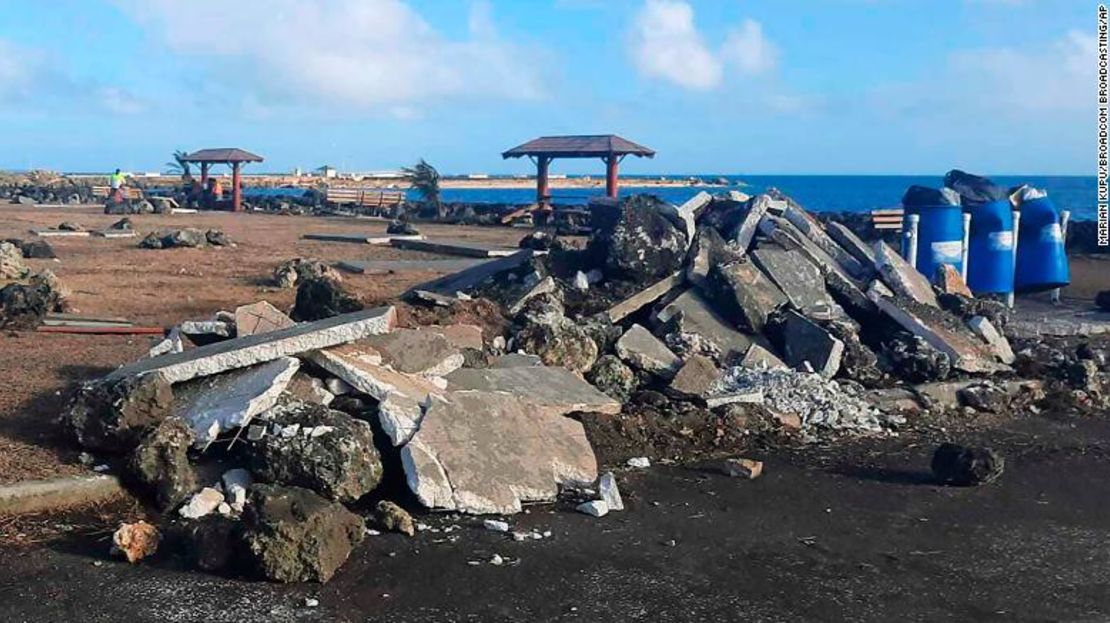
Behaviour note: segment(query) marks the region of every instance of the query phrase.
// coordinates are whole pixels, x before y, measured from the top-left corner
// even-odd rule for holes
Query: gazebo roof
[[[202,163],[223,163],[246,162],[263,162],[262,157],[242,149],[236,148],[213,148],[209,149],[202,149],[187,155],[184,159],[185,162]]]
[[[532,140],[502,153],[504,159],[528,156],[542,156],[564,158],[584,158],[605,157],[613,155],[632,155],[651,158],[655,155],[655,151],[616,135],[576,135],[572,136],[546,136]]]

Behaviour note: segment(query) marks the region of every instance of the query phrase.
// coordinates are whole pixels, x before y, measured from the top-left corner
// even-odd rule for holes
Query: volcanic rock
[[[128,465],[130,474],[140,485],[153,493],[156,505],[163,511],[174,508],[198,488],[196,474],[186,454],[194,439],[192,429],[181,418],[167,417],[145,436],[131,455]]]
[[[939,483],[960,486],[972,486],[990,483],[998,478],[1004,472],[1005,462],[1001,455],[989,448],[967,447],[949,443],[942,443],[934,453],[931,465],[934,474]]]
[[[64,416],[64,421],[81,446],[90,449],[114,452],[124,452],[135,446],[145,431],[154,426],[171,414],[173,399],[173,392],[169,383],[161,374],[151,373],[136,377],[128,377],[113,381],[101,381],[83,386],[70,403]]]
[[[322,277],[300,280],[297,289],[296,301],[291,314],[292,319],[299,322],[319,320],[346,313],[362,310],[364,305],[343,288],[339,281]]]

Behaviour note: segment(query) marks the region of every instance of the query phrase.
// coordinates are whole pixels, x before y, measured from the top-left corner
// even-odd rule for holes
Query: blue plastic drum
[[[906,214],[915,214],[919,215],[916,265],[917,270],[931,280],[935,280],[937,268],[943,264],[950,264],[958,270],[962,269],[963,236],[962,213],[960,206],[942,205],[944,206],[925,206],[906,208]]]
[[[971,217],[969,240],[967,284],[973,293],[1010,293],[1014,288],[1013,227],[1012,209],[1009,200],[999,200],[972,207],[970,211]]]
[[[1015,279],[1016,292],[1033,292],[1067,286],[1070,282],[1069,268],[1064,243],[1064,239],[1058,211],[1048,197],[1024,201],[1021,207]]]

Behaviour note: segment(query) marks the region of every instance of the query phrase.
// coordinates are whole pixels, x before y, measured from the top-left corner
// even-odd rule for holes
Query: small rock
[[[181,517],[189,519],[196,519],[207,515],[215,511],[220,504],[224,502],[224,495],[218,490],[210,487],[206,487],[199,492],[193,495],[189,502],[182,507],[179,511]]]
[[[607,515],[610,509],[604,500],[595,500],[593,501],[585,502],[576,506],[576,511],[596,517],[601,517]]]
[[[226,500],[232,509],[237,512],[242,512],[247,499],[248,488],[253,484],[253,478],[248,470],[239,468],[226,471],[222,476],[221,480]]]
[[[496,520],[487,519],[483,521],[483,527],[487,530],[504,533],[509,531],[510,527],[507,522]]]
[[[651,464],[649,459],[646,457],[635,457],[627,460],[626,464],[630,467],[643,469],[650,467]]]
[[[586,274],[581,271],[577,271],[574,278],[573,285],[575,289],[585,292],[589,290],[590,284],[589,280]]]
[[[113,534],[112,554],[117,555],[122,554],[130,563],[134,563],[155,553],[161,540],[161,535],[155,526],[141,520],[135,523],[123,523]]]
[[[319,600],[311,597],[306,597],[304,601],[304,606],[310,608],[314,608],[319,606]]]
[[[494,554],[489,561],[491,565],[500,566],[504,564],[504,560],[499,554]]]
[[[942,443],[934,453],[931,465],[933,473],[940,483],[961,486],[972,486],[990,483],[998,478],[1004,471],[1004,458],[993,450],[988,448],[962,446],[950,443]]]
[[[763,467],[763,462],[750,459],[742,458],[731,459],[731,458],[724,461],[721,468],[722,473],[728,476],[753,480],[757,478],[761,475]]]
[[[387,500],[380,500],[375,508],[375,519],[380,526],[387,531],[398,532],[410,537],[415,536],[415,527],[413,519],[411,515],[401,507],[395,503]]]
[[[599,478],[599,493],[610,511],[620,511],[624,510],[624,504],[617,483],[615,476],[612,472],[607,472]]]

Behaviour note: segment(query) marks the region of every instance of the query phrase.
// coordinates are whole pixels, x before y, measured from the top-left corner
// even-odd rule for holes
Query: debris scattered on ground
[[[234,246],[233,242],[220,230],[212,229],[205,231],[193,228],[183,228],[158,231],[149,234],[139,242],[140,248],[149,249],[192,248],[211,246]]]
[[[727,476],[752,480],[757,478],[762,474],[763,466],[763,462],[750,459],[742,458],[730,458],[723,461],[721,468],[721,472]]]
[[[977,447],[967,447],[945,442],[939,446],[934,453],[931,464],[933,473],[939,483],[959,486],[973,486],[987,484],[997,479],[1003,473],[1005,465],[1003,457],[992,449]]]
[[[156,527],[142,520],[134,523],[124,523],[112,534],[112,554],[121,555],[126,558],[129,563],[134,563],[155,553],[161,541],[161,535]]]

